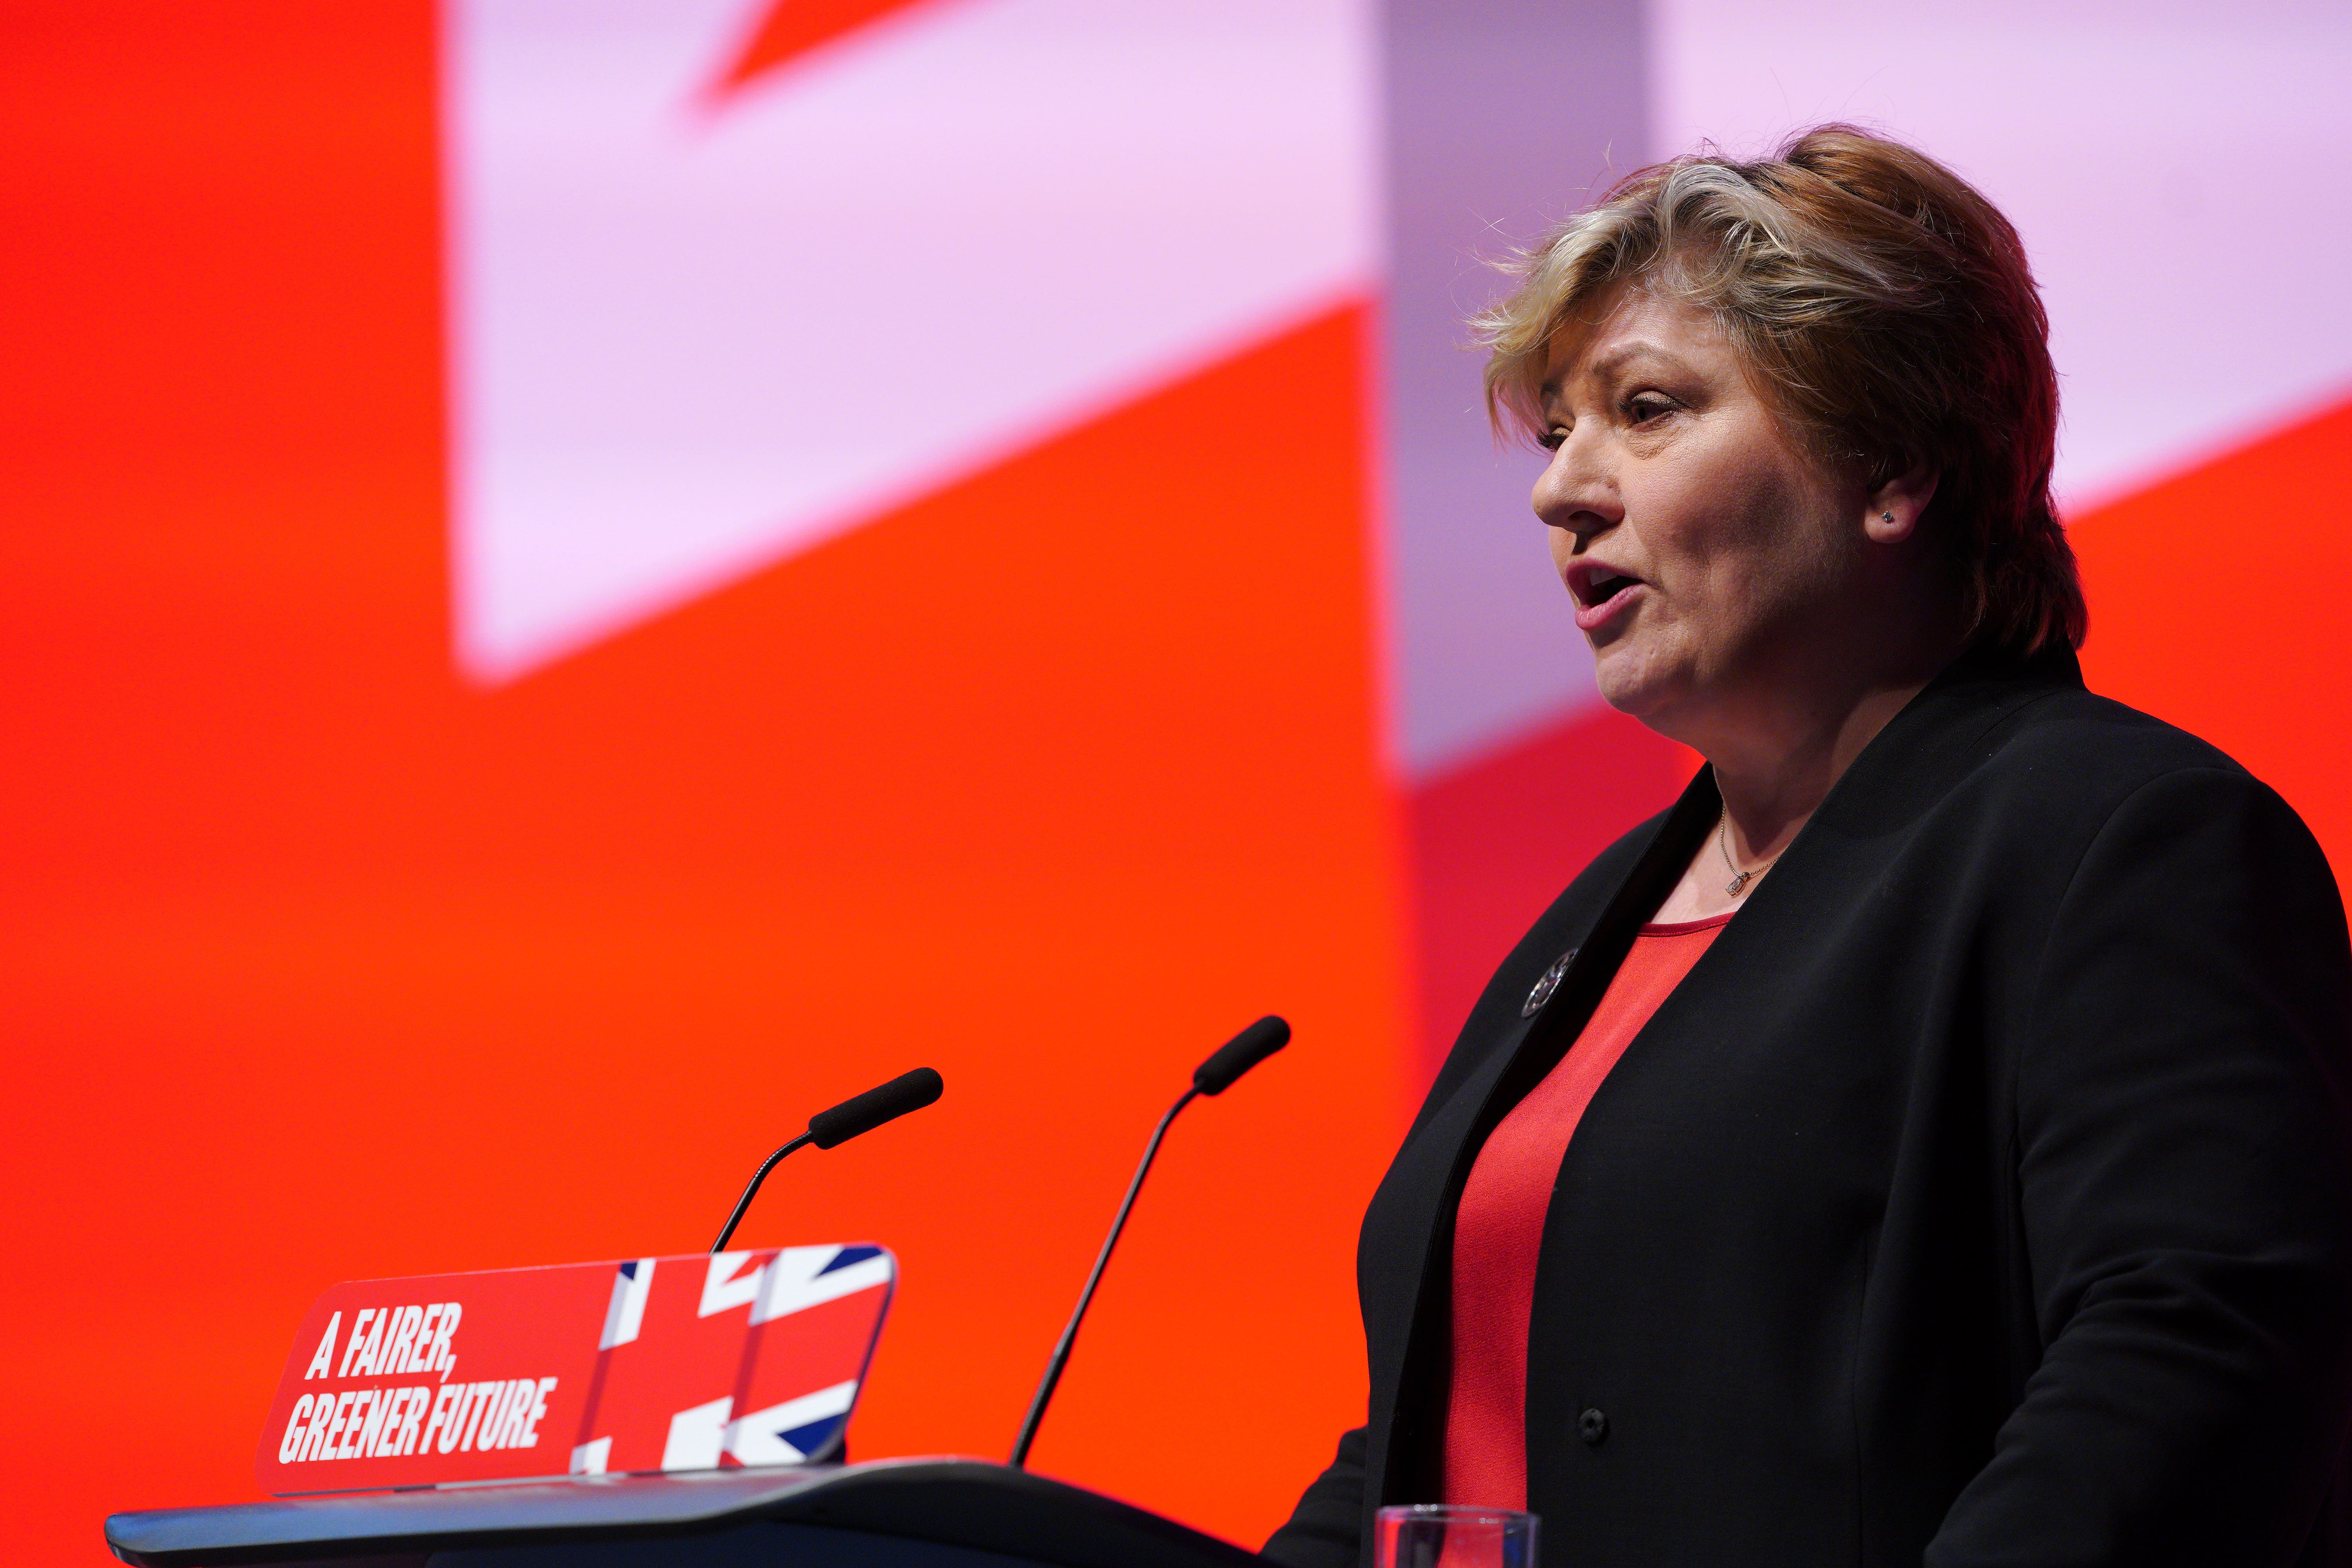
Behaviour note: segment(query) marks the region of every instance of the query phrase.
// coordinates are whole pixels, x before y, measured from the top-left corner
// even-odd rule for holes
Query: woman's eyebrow
[[[1654,359],[1674,369],[1687,372],[1685,361],[1651,340],[1635,340],[1614,346],[1591,363],[1575,368],[1573,374],[1548,378],[1538,388],[1541,406],[1548,409],[1559,400],[1563,385],[1570,379],[1587,378],[1602,381],[1618,375],[1630,363],[1645,358]]]
[[[1614,347],[1589,367],[1588,374],[1601,378],[1613,376],[1622,370],[1629,363],[1644,358],[1657,359],[1677,369],[1687,368],[1680,358],[1655,342],[1646,340],[1636,340]]]

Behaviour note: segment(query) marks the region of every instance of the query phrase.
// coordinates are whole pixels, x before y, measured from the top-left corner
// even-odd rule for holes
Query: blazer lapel
[[[1374,1367],[1375,1430],[1395,1432],[1439,1416],[1442,1401],[1454,1216],[1470,1168],[1492,1129],[1563,1057],[1589,1020],[1639,930],[1672,888],[1721,810],[1711,769],[1702,768],[1689,784],[1646,849],[1613,892],[1546,996],[1529,1012],[1523,1005],[1484,1059],[1441,1104],[1427,1108],[1402,1150],[1395,1173],[1414,1205],[1402,1233],[1420,1239],[1417,1265],[1382,1272],[1404,1289],[1400,1315],[1408,1325],[1390,1365]],[[1414,1482],[1396,1462],[1420,1446],[1409,1440],[1373,1456],[1372,1500],[1390,1501]],[[1380,1420],[1384,1395],[1390,1420]]]

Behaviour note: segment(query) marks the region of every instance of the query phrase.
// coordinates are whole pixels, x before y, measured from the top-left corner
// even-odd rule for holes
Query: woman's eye
[[[1557,451],[1564,443],[1567,437],[1566,429],[1554,427],[1544,432],[1538,439],[1541,447],[1548,451]]]
[[[1626,401],[1625,411],[1630,422],[1636,425],[1644,424],[1671,411],[1672,405],[1664,399],[1650,396],[1640,396]]]

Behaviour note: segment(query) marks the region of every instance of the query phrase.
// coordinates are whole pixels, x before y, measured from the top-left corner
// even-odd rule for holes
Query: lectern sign
[[[806,1462],[836,1452],[891,1296],[896,1263],[880,1247],[829,1245],[348,1283],[326,1291],[306,1316],[268,1418],[257,1464],[264,1490],[281,1495],[587,1473],[697,1470]]]

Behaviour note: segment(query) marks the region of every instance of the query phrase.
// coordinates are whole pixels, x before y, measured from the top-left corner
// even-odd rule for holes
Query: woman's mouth
[[[1636,577],[1612,567],[1580,562],[1568,569],[1568,585],[1576,603],[1575,619],[1579,628],[1591,633],[1622,615],[1634,601],[1640,597],[1647,585]]]

